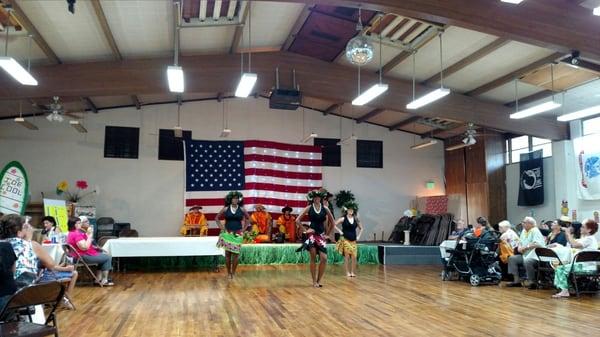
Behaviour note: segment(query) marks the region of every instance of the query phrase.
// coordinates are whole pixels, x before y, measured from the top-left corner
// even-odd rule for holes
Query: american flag
[[[298,214],[307,204],[306,195],[310,190],[322,187],[321,147],[253,140],[245,141],[212,141],[186,140],[185,145],[186,179],[185,202],[186,210],[195,205],[201,206],[208,220],[213,220],[216,214],[224,205],[224,197],[230,191],[238,190],[244,194],[243,203],[247,211],[251,212],[256,204],[263,204],[274,218],[280,214],[282,208],[287,205],[293,208],[293,213]]]

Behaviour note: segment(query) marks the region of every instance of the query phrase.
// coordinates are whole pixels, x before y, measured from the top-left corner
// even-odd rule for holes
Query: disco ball
[[[346,57],[351,63],[356,65],[361,66],[365,65],[371,61],[373,57],[373,47],[366,37],[360,35],[355,37],[349,41],[346,47]]]

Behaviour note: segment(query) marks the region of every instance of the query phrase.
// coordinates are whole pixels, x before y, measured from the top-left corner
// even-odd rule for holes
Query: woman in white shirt
[[[498,224],[499,230],[502,234],[501,233],[500,239],[510,245],[513,249],[517,247],[518,246],[519,238],[518,234],[513,230],[511,225],[509,221],[505,220],[503,221],[502,221]]]
[[[579,239],[574,239],[570,232],[566,232],[567,240],[571,247],[580,251],[598,251],[598,242],[594,236],[598,230],[598,224],[593,220],[587,220],[581,228],[582,237]],[[562,298],[569,297],[569,283],[568,278],[572,265],[568,264],[569,265],[559,266],[555,271],[554,285],[561,291],[553,296],[553,298]],[[573,267],[573,271],[581,271],[585,269],[587,263],[583,262],[584,263],[576,263]]]

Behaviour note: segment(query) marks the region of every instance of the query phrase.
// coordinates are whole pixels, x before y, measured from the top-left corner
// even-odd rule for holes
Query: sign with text
[[[26,172],[22,165],[16,161],[12,161],[5,166],[0,173],[0,212],[7,214],[16,214],[23,215],[26,207],[26,201],[28,194],[28,180]]]
[[[65,200],[43,199],[44,207],[44,216],[50,216],[54,217],[61,232],[65,233],[69,231],[67,226],[68,220],[68,212]]]

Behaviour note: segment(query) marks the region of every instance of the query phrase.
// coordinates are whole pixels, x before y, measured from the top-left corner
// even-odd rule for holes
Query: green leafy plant
[[[356,200],[354,195],[351,191],[347,190],[340,190],[335,196],[335,202],[337,207],[341,209],[346,203],[351,202],[355,202]]]

